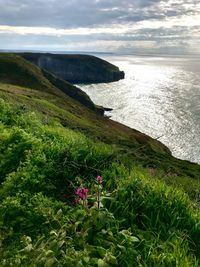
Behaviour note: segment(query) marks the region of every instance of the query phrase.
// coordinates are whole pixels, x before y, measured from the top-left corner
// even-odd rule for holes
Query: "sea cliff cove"
[[[199,26],[200,5],[194,0],[173,2],[169,1],[87,1],[48,1],[40,0],[29,2],[12,0],[4,5],[0,0],[0,179],[0,267],[108,267],[112,266],[129,267],[200,267],[200,162],[199,71],[199,34],[197,30]]]

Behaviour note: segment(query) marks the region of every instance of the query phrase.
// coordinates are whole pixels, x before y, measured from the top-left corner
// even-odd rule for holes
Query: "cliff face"
[[[28,53],[19,54],[27,60],[65,80],[74,83],[93,83],[110,82],[117,81],[124,78],[124,72],[119,70],[119,68],[108,62],[99,58],[93,56],[85,55],[70,55],[56,54]]]

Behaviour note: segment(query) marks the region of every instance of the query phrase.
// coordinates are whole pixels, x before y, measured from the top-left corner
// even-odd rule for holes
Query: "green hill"
[[[90,99],[83,91],[67,82],[58,78],[44,70],[42,70],[29,62],[25,60],[21,57],[14,54],[6,54],[0,53],[0,82],[4,83],[22,86],[22,87],[26,87],[48,93],[55,95],[59,97],[65,97],[66,99],[66,94],[76,100],[93,110],[100,111],[102,112],[100,108],[95,107],[94,103]],[[61,93],[62,90],[65,94]]]
[[[50,74],[43,71],[15,55],[3,54],[0,58],[0,247],[0,266],[144,266],[199,266],[200,244],[199,182],[200,166],[192,163],[174,158],[163,144],[139,132],[99,115],[99,110],[93,105],[94,109],[72,96],[67,89],[70,88],[77,93],[78,89]],[[77,187],[89,189],[87,201],[78,199]],[[102,185],[95,182],[98,175],[103,177]],[[100,193],[100,207],[98,209],[98,197]]]
[[[16,55],[12,54],[0,54],[0,79],[2,83],[5,83],[17,85],[30,88],[35,89],[54,94],[56,94],[55,90],[52,85],[43,75],[41,70],[22,58]]]

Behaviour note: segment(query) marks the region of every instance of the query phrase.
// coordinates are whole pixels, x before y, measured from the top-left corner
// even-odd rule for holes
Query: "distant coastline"
[[[7,53],[43,53],[62,54],[74,54],[93,55],[97,55],[102,56],[100,55],[117,56],[134,56],[149,57],[153,56],[154,57],[200,57],[200,54],[196,53],[158,53],[154,53],[134,52],[117,52],[95,51],[81,51],[83,50],[77,51],[78,50],[72,51],[52,50],[46,50],[24,49],[0,49],[0,52]]]

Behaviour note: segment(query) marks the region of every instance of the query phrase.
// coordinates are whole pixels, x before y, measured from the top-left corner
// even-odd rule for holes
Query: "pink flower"
[[[99,184],[102,183],[102,178],[103,177],[99,176],[97,177],[97,181]]]
[[[80,194],[79,192],[79,196],[81,199],[85,199],[85,195],[81,192]]]
[[[79,198],[82,199],[86,199],[87,198],[87,194],[89,190],[86,188],[82,188],[81,190],[80,186],[78,189],[77,187],[75,194],[78,195]]]
[[[87,188],[83,188],[82,191],[86,196],[89,190]]]
[[[75,194],[78,195],[81,193],[81,188],[79,186],[76,190]]]

